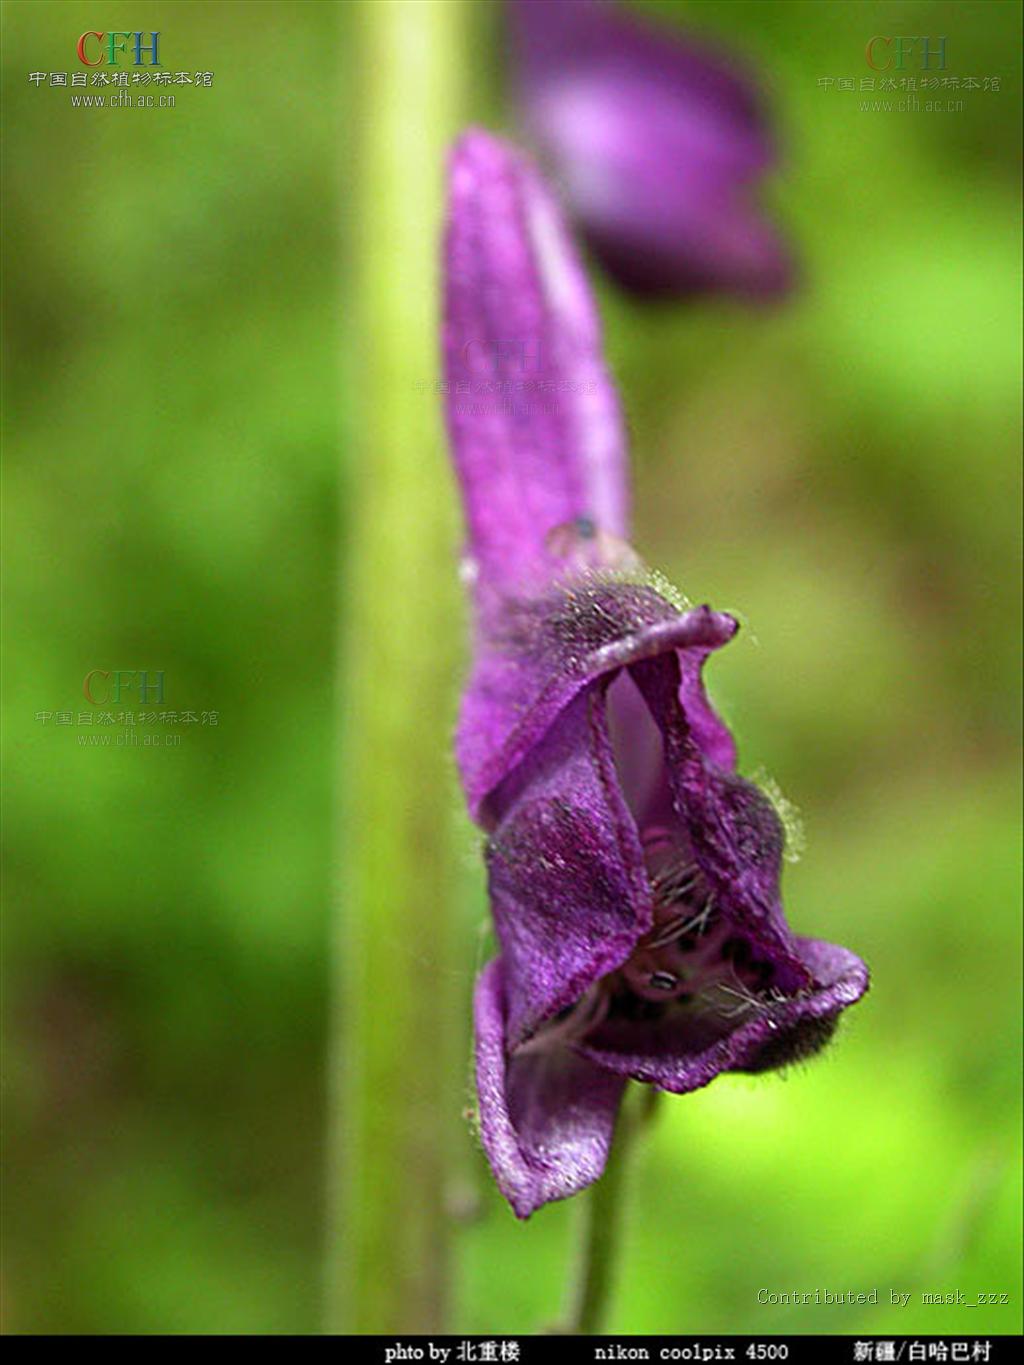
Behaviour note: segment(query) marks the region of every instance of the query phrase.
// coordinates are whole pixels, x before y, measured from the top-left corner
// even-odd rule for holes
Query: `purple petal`
[[[613,682],[608,695],[609,728],[619,784],[638,829],[668,828],[677,822],[675,804],[665,762],[663,736],[628,668]],[[711,707],[704,688],[702,669],[710,651],[692,647],[675,651],[681,680],[677,697],[695,744],[707,759],[726,772],[735,769],[736,749],[730,732]]]
[[[652,586],[591,575],[524,599],[510,599],[481,617],[475,670],[463,699],[455,750],[472,815],[490,828],[501,815],[486,799],[542,737],[558,715],[586,685],[602,675],[642,659],[677,650],[695,650],[698,660],[731,639],[737,628],[734,618],[702,607],[682,613]],[[711,710],[694,690],[694,704],[702,707],[700,724],[712,736]],[[724,730],[715,732],[719,755],[728,741]],[[688,667],[688,686],[693,690],[694,664]]]
[[[764,988],[745,987],[742,971],[733,966],[713,985],[698,988],[698,995],[654,1006],[625,997],[624,1008],[610,1008],[577,1045],[586,1056],[606,1067],[676,1092],[701,1087],[723,1070],[765,1071],[811,1054],[829,1038],[843,1009],[857,1000],[868,987],[867,968],[852,952],[826,943],[793,936],[785,920],[778,889],[784,835],[778,818],[764,794],[733,772],[722,769],[702,746],[686,712],[687,690],[680,687],[680,657],[668,654],[631,665],[630,673],[663,737],[666,774],[676,812],[720,926],[722,952],[739,947],[768,974]],[[678,971],[688,973],[687,959],[680,955]]]
[[[625,1078],[599,1068],[562,1045],[508,1058],[505,1046],[505,1016],[502,962],[496,959],[485,968],[478,981],[475,995],[476,1071],[481,1140],[499,1187],[519,1218],[525,1218],[545,1203],[569,1197],[596,1180],[605,1167]]]
[[[555,200],[527,161],[505,142],[475,130],[462,136],[451,156],[446,244],[444,352],[448,389],[447,421],[466,512],[470,574],[483,594],[545,580],[552,570],[548,536],[559,525],[582,519],[617,537],[625,536],[628,513],[623,425],[617,397],[601,358],[600,329],[589,287]]]
[[[735,742],[729,730],[710,704],[703,681],[703,668],[711,650],[695,648],[675,653],[680,675],[680,681],[677,695],[691,735],[703,756],[720,769],[730,770],[735,768],[737,759]]]
[[[842,1011],[867,992],[869,981],[866,965],[854,954],[835,945],[800,938],[793,942],[813,984],[794,997],[778,1001],[746,1002],[739,998],[733,1018],[706,1014],[690,1020],[684,1012],[667,1012],[659,1018],[643,1021],[609,1019],[574,1046],[597,1065],[680,1094],[702,1087],[725,1071],[757,1072],[775,1069],[812,1055],[831,1037]]]
[[[751,199],[752,189],[775,157],[753,85],[730,62],[662,28],[650,27],[595,0],[514,0],[509,6],[519,58],[521,100],[528,126],[542,148],[591,247],[623,285],[645,292],[684,292],[719,288],[753,295],[777,292],[787,286],[791,271],[784,248]]]
[[[605,679],[577,695],[496,796],[504,814],[488,845],[489,890],[504,964],[510,1048],[526,1040],[541,1023],[578,1001],[594,981],[617,968],[628,958],[638,937],[649,929],[652,918],[651,895],[637,830],[618,783],[608,728]]]
[[[798,990],[808,984],[809,976],[794,951],[779,897],[779,878],[785,833],[770,802],[756,787],[733,772],[723,770],[703,748],[681,700],[681,677],[678,659],[671,655],[635,665],[630,671],[663,737],[666,772],[676,808],[692,847],[694,858],[712,891],[719,910],[739,930],[749,937],[758,951],[775,964],[783,989]]]

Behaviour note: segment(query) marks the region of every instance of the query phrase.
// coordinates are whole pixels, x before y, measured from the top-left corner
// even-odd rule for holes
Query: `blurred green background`
[[[359,181],[350,156],[360,127],[348,4],[306,3],[32,3],[3,5],[5,376],[5,1329],[18,1332],[316,1331],[319,1321],[332,831],[335,639],[345,608],[346,453],[360,349],[347,330],[347,212]],[[1019,325],[1020,8],[1015,4],[703,3],[651,7],[746,54],[768,90],[786,154],[768,194],[802,261],[803,288],[781,307],[751,311],[723,299],[647,310],[599,286],[609,349],[633,430],[639,548],[693,597],[739,613],[748,628],[714,663],[708,680],[740,738],[744,770],[768,772],[806,817],[807,855],[786,873],[789,919],[799,931],[850,944],[871,963],[875,986],[824,1059],[781,1078],[724,1078],[695,1096],[669,1100],[636,1169],[613,1329],[628,1331],[987,1332],[1020,1330]],[[519,1226],[481,1175],[483,1210],[460,1236],[457,1330],[526,1332],[556,1316],[573,1213],[560,1205]],[[173,110],[72,110],[68,91],[31,85],[29,72],[79,70],[73,47],[83,29],[160,29],[166,68],[214,71],[210,89],[184,88]],[[866,39],[888,33],[946,35],[951,73],[1000,79],[947,114],[859,111],[860,94],[819,87],[819,78],[863,75]],[[92,669],[164,669],[167,709],[217,713],[218,724],[165,723],[181,742],[156,748],[84,744],[82,677]],[[468,119],[507,127],[500,13],[475,5]],[[757,1291],[879,1289],[878,1308],[761,1307]],[[922,1308],[921,1291],[1008,1292],[1006,1308]],[[467,981],[485,901],[465,825],[468,874]],[[889,1308],[889,1290],[913,1291],[908,1308]]]

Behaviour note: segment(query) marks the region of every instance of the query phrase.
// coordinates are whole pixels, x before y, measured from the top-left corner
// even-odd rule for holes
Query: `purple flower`
[[[621,285],[645,293],[668,294],[720,290],[755,296],[777,294],[789,285],[791,270],[786,250],[752,198],[759,179],[776,158],[754,86],[731,62],[661,28],[649,26],[597,0],[509,0],[508,8],[517,55],[519,97],[526,126],[559,183],[569,207],[592,250]]]
[[[664,583],[645,572],[628,547],[625,443],[619,403],[601,359],[599,327],[587,283],[553,198],[533,168],[510,147],[485,133],[469,132],[451,157],[444,332],[450,437],[469,529],[464,572],[475,606],[475,654],[457,731],[457,758],[471,813],[486,831],[489,887],[500,954],[482,973],[476,989],[476,1066],[482,1141],[500,1187],[519,1217],[585,1187],[603,1170],[623,1089],[629,1076],[675,1093],[698,1089],[723,1071],[764,1071],[811,1054],[831,1036],[840,1012],[868,987],[865,965],[846,949],[792,935],[782,914],[778,885],[784,832],[768,798],[736,773],[734,741],[705,696],[701,674],[706,657],[736,634],[736,620],[704,606],[685,610]]]

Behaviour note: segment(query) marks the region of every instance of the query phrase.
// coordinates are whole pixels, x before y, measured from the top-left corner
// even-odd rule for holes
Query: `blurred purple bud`
[[[731,59],[708,50],[664,26],[652,26],[599,0],[506,0],[517,59],[517,86],[525,125],[560,188],[574,220],[597,258],[622,286],[640,293],[664,296],[721,290],[747,296],[776,296],[790,285],[793,270],[786,247],[755,201],[760,178],[775,162],[775,152],[755,85]]]

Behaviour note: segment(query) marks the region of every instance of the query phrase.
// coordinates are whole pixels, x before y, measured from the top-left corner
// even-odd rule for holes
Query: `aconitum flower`
[[[669,26],[649,24],[601,0],[506,0],[516,57],[516,83],[525,127],[553,175],[580,230],[600,261],[622,285],[640,292],[662,294],[720,291],[759,296],[775,294],[787,287],[791,273],[787,252],[753,198],[762,176],[775,162],[775,152],[755,86],[731,61],[673,33]]]
[[[486,862],[499,955],[482,973],[475,988],[476,1068],[481,1139],[500,1188],[521,1217],[596,1180],[605,1163],[624,1086],[631,1077],[670,1092],[689,1092],[727,1071],[760,1072],[811,1055],[831,1036],[841,1011],[865,992],[868,973],[859,958],[842,948],[792,934],[778,899],[783,830],[770,800],[737,773],[733,740],[706,697],[701,676],[706,658],[735,635],[737,621],[706,606],[689,609],[629,551],[624,429],[617,397],[601,359],[599,328],[587,282],[551,194],[533,168],[511,147],[482,132],[469,132],[453,150],[445,254],[445,350],[450,438],[468,524],[465,570],[475,607],[474,661],[456,732],[457,759],[471,813],[487,833]]]

